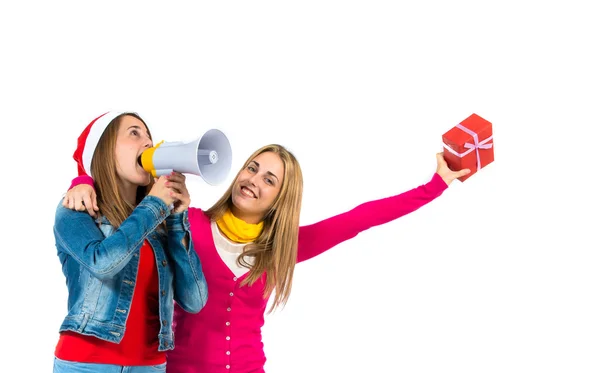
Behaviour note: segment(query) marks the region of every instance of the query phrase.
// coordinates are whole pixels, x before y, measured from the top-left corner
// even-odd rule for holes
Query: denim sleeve
[[[101,280],[112,278],[124,268],[134,253],[138,251],[147,235],[153,232],[156,228],[170,213],[167,205],[159,198],[152,196],[146,196],[127,219],[109,237],[105,237],[93,219],[87,212],[74,211],[64,207],[59,203],[56,212],[54,230],[57,249],[70,256],[93,275]]]
[[[204,275],[199,257],[193,247],[188,216],[188,211],[183,212],[170,215],[166,220],[168,235],[168,247],[166,251],[174,267],[174,299],[186,312],[195,313],[199,312],[207,302],[208,292],[206,280]],[[187,246],[183,243],[187,236]]]

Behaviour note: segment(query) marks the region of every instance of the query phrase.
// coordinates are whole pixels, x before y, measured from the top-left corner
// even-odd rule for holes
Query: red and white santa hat
[[[91,163],[93,155],[100,138],[111,121],[125,112],[109,111],[94,119],[84,130],[79,137],[77,143],[77,147],[73,155],[74,160],[78,163],[78,176],[86,175],[91,176]]]

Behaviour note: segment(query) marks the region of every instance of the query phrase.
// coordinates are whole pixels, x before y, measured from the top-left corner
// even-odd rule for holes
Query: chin
[[[235,207],[236,208],[241,211],[251,211],[251,201],[248,200],[242,196],[236,195],[234,195],[232,199],[232,203]]]
[[[149,177],[143,177],[145,178],[140,178],[137,183],[138,187],[139,186],[145,187],[149,185],[151,181],[151,178]]]

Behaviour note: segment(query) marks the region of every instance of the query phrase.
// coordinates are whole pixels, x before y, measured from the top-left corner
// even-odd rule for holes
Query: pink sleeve
[[[447,185],[436,172],[428,183],[398,195],[364,203],[349,211],[310,225],[299,227],[298,262],[312,258],[320,254],[342,242],[354,237],[359,233],[372,227],[392,221],[416,210],[438,197],[447,189]]]
[[[87,175],[80,175],[82,176],[75,177],[72,181],[71,186],[70,184],[69,190],[73,188],[75,186],[81,184],[87,184],[93,187],[94,189],[94,182],[93,178]]]

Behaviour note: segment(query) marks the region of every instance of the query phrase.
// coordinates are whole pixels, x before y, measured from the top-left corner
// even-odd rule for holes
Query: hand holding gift
[[[464,177],[472,171],[470,169],[466,168],[459,171],[452,171],[448,166],[443,156],[444,152],[436,153],[437,162],[437,166],[436,173],[445,181],[447,185],[450,185],[452,181],[461,177]]]

